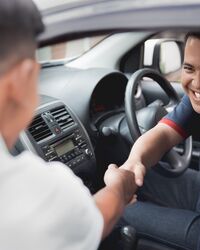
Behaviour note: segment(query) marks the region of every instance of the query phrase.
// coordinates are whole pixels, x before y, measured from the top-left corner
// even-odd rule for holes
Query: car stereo
[[[90,158],[94,155],[93,154],[87,143],[87,142],[81,134],[80,130],[79,129],[75,129],[74,131],[63,138],[53,142],[53,143],[42,146],[42,151],[44,155],[44,158],[48,161],[60,161],[64,163],[69,167],[72,168],[89,158]]]
[[[84,165],[88,167],[92,164],[94,164],[95,158],[93,149],[88,135],[80,121],[70,109],[65,105],[61,102],[57,100],[56,101],[48,98],[46,104],[40,105],[32,122],[24,134],[22,134],[20,139],[24,146],[26,148],[36,153],[41,156],[45,160],[50,162],[53,161],[59,161],[63,163],[69,167],[74,170],[76,167]]]

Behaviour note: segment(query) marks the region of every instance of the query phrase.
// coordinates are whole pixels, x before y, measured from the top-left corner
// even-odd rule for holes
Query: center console
[[[34,118],[27,130],[20,135],[20,141],[24,148],[33,152],[40,156],[45,160],[49,162],[56,161],[60,161],[73,170],[77,175],[81,177],[83,181],[89,188],[92,192],[92,179],[95,174],[95,168],[96,164],[93,148],[87,133],[80,121],[70,109],[61,102],[50,97],[42,96],[42,102],[37,110]]]
[[[64,138],[59,138],[59,140],[56,140],[51,143],[46,144],[41,147],[43,154],[44,159],[48,161],[60,161],[62,162],[72,169],[79,165],[80,163],[85,161],[87,158],[91,158],[93,155],[91,148],[87,141],[82,134],[79,128],[76,128],[76,129],[67,134],[66,134]]]

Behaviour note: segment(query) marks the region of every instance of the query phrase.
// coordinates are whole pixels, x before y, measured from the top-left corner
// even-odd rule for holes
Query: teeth
[[[200,99],[200,93],[196,92],[194,92],[196,98]]]

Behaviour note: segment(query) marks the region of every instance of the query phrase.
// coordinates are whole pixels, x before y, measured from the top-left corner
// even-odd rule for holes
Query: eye
[[[186,73],[193,73],[194,72],[194,68],[191,66],[187,65],[183,65],[183,69],[184,69]]]

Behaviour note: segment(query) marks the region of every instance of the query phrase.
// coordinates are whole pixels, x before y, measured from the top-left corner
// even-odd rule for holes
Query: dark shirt
[[[159,121],[168,125],[174,129],[184,138],[186,138],[191,135],[196,139],[200,139],[200,114],[194,111],[189,98],[186,94],[184,96],[181,101],[172,112],[169,113],[163,118]]]

